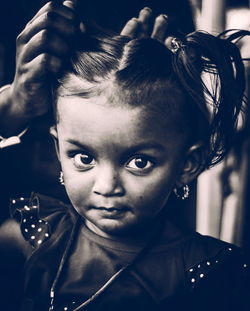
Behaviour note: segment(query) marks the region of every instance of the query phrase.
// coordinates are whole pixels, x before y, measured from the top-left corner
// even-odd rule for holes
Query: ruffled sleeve
[[[41,195],[33,193],[30,198],[18,197],[20,198],[11,199],[10,206],[10,212],[13,218],[15,218],[20,224],[21,233],[26,241],[35,249],[39,247],[57,233],[58,224],[64,221],[66,222],[73,221],[72,217],[74,216],[70,205],[65,204],[59,200]]]

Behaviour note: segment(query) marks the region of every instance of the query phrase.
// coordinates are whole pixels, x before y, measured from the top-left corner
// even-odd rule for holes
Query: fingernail
[[[141,10],[147,10],[151,12],[152,12],[152,9],[148,8],[150,7],[145,7]]]
[[[167,21],[168,19],[168,15],[164,14],[159,15]]]
[[[74,3],[74,2],[70,0],[67,0],[63,2],[63,5],[68,7],[72,9],[74,9],[75,4]]]

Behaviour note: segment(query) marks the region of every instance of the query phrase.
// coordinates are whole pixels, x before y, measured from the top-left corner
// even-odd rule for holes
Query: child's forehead
[[[175,86],[173,84],[169,85],[160,82],[148,85],[140,85],[136,87],[119,83],[114,78],[107,79],[100,82],[92,83],[84,81],[74,76],[70,81],[71,85],[64,89],[64,94],[58,96],[58,106],[63,100],[63,98],[72,98],[71,105],[74,105],[74,102],[77,98],[87,105],[79,106],[79,109],[88,109],[88,106],[92,104],[113,108],[117,107],[122,108],[119,113],[123,114],[126,110],[130,110],[134,108],[140,108],[141,113],[147,118],[152,116],[156,119],[164,119],[164,122],[180,124],[183,119],[183,111],[182,107],[184,102],[184,98],[182,92]],[[60,112],[61,109],[58,107]]]
[[[157,111],[146,108],[144,105],[132,107],[126,103],[125,104],[113,102],[103,95],[89,99],[85,99],[78,97],[70,97],[59,99],[59,116],[58,129],[60,133],[60,138],[64,137],[63,140],[70,140],[73,138],[82,141],[83,145],[91,143],[92,146],[103,146],[107,141],[110,148],[114,146],[120,146],[129,148],[140,142],[152,142],[157,141],[169,146],[178,142],[178,146],[184,146],[186,138],[183,128],[178,121],[170,116],[164,115]]]
[[[183,123],[183,114],[176,109],[176,99],[172,96],[167,97],[168,93],[159,92],[155,89],[146,90],[144,89],[132,90],[128,88],[122,88],[114,83],[107,83],[104,88],[104,84],[95,91],[93,96],[93,92],[90,97],[85,98],[78,95],[72,95],[58,98],[58,123],[62,120],[64,124],[72,123],[82,124],[84,120],[90,124],[98,119],[98,123],[110,129],[120,127],[124,124],[127,126],[135,126],[143,132],[150,124],[151,130],[155,129],[152,133],[159,133],[163,132],[176,137],[186,136]],[[128,123],[124,122],[119,122],[119,120],[130,120]],[[160,130],[157,132],[157,127]],[[119,124],[116,123],[117,119]]]

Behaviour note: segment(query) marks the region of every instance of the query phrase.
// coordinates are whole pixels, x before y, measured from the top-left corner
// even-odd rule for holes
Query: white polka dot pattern
[[[50,235],[50,228],[48,222],[39,218],[39,206],[32,204],[30,205],[29,199],[21,197],[18,199],[13,199],[11,202],[12,206],[21,214],[21,230],[24,237],[31,245],[35,248],[39,247],[45,240],[49,239]]]
[[[187,272],[187,280],[190,287],[193,288],[203,279],[206,279],[206,277],[210,272],[210,271],[215,269],[218,265],[224,261],[226,257],[227,257],[234,253],[234,251],[233,247],[227,247],[220,253],[215,257],[208,260],[206,260],[194,266],[189,268]],[[248,269],[248,264],[246,263],[241,263],[239,268],[243,271]]]

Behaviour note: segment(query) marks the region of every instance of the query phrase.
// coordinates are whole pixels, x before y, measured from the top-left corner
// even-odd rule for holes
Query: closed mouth
[[[106,207],[100,206],[102,207],[93,207],[96,209],[104,210],[112,212],[113,211],[120,211],[127,210],[127,208],[123,207],[118,207],[120,208],[114,207]]]
[[[120,206],[116,207],[112,206],[93,206],[92,208],[97,210],[104,211],[112,213],[113,212],[123,212],[128,210],[128,207],[124,206]]]

